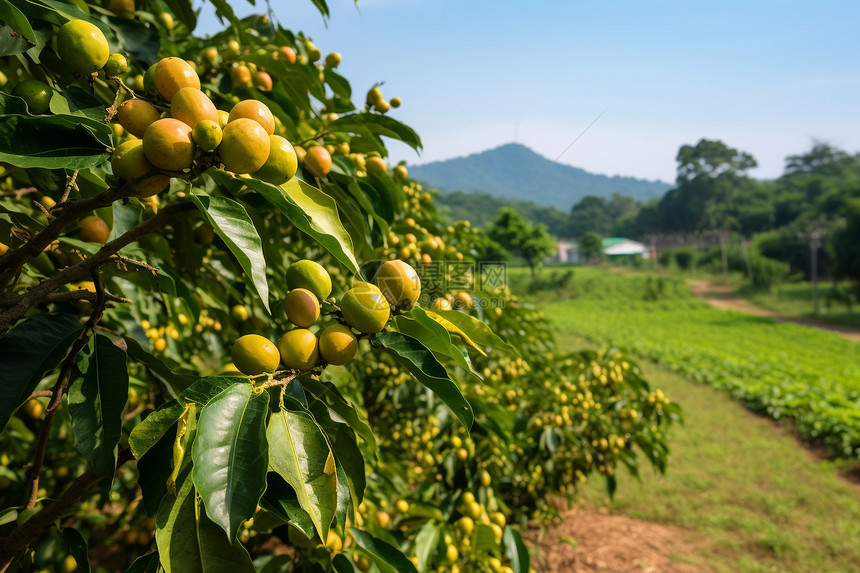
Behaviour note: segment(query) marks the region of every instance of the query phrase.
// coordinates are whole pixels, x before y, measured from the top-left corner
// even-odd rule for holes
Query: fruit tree
[[[619,465],[637,473],[640,454],[661,471],[666,464],[666,428],[681,416],[676,405],[642,379],[635,364],[617,353],[560,353],[541,314],[482,272],[491,240],[464,223],[447,226],[435,208],[432,195],[409,177],[406,165],[389,165],[385,138],[421,149],[417,133],[388,114],[402,102],[375,85],[356,103],[350,83],[337,72],[342,54],[323,55],[308,36],[282,28],[273,13],[239,19],[226,0],[211,1],[226,28],[210,38],[194,34],[197,15],[189,0],[27,0],[0,0],[0,501],[0,571],[251,571],[530,571],[530,558],[519,532],[529,519],[550,519],[558,512],[552,496],[572,495],[593,471],[603,475],[611,492]],[[312,1],[327,18],[325,0]]]

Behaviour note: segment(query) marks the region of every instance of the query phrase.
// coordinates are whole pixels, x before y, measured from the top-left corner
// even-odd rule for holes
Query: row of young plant
[[[595,470],[614,491],[619,466],[637,472],[640,454],[662,471],[667,453],[665,429],[680,417],[678,407],[642,379],[635,364],[616,353],[557,355],[545,319],[498,282],[486,287],[475,259],[486,239],[466,225],[445,226],[434,207],[432,196],[409,178],[404,166],[388,167],[383,136],[421,149],[417,134],[385,113],[400,103],[373,86],[356,104],[348,81],[337,73],[340,54],[322,55],[310,39],[282,28],[270,14],[239,20],[224,0],[212,3],[230,27],[210,39],[193,36],[196,14],[185,0],[135,5],[38,0],[8,5],[3,19],[16,36],[3,47],[0,129],[0,284],[1,456],[0,570],[231,571],[530,571],[529,555],[518,532],[528,519],[554,516],[549,495],[569,494]],[[405,260],[389,280],[379,271],[381,261]]]

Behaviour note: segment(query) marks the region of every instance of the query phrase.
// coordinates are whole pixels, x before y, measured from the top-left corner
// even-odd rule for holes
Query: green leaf
[[[4,429],[14,411],[25,402],[45,375],[56,368],[64,358],[73,342],[78,338],[83,330],[83,326],[75,315],[65,314],[52,315],[37,314],[19,324],[0,340],[0,362],[3,366],[3,382],[0,386],[0,432]]]
[[[219,376],[209,376],[196,381],[180,394],[180,400],[184,402],[193,402],[201,406],[207,405],[210,401],[229,388],[238,384],[248,384],[248,379],[241,377]]]
[[[435,393],[451,410],[468,430],[474,421],[474,416],[471,406],[463,396],[457,384],[450,380],[446,371],[430,350],[425,347],[419,340],[398,332],[390,331],[376,336],[376,339],[396,361],[406,368],[420,382]]]
[[[417,568],[421,571],[426,571],[430,564],[430,560],[435,552],[439,542],[440,536],[440,528],[435,525],[432,521],[428,521],[421,529],[417,535],[415,541],[415,549],[419,564]]]
[[[135,458],[139,460],[150,448],[154,446],[177,421],[185,410],[185,406],[174,399],[160,407],[148,416],[132,430],[129,436],[129,445]]]
[[[141,62],[147,67],[157,62],[160,45],[160,38],[158,30],[155,26],[148,26],[139,20],[110,15],[102,16],[115,34],[118,42],[124,52],[128,52],[133,59]]]
[[[105,335],[97,334],[92,344],[91,354],[82,351],[77,365],[80,372],[71,382],[68,392],[68,402],[72,431],[78,451],[85,456],[98,476],[112,477],[116,468],[116,448],[122,434],[122,412],[128,399],[128,372],[126,364],[126,354]]]
[[[519,533],[509,526],[506,525],[503,536],[503,544],[505,548],[505,552],[510,562],[510,566],[514,573],[528,573],[530,568],[530,555]]]
[[[210,0],[216,10],[216,15],[223,24],[225,17],[235,29],[240,27],[240,22],[230,4],[225,0]]]
[[[199,418],[197,436],[193,446],[192,457],[194,464],[194,483],[207,508],[207,513],[213,521],[222,527],[231,541],[235,540],[241,523],[253,515],[265,488],[266,473],[268,465],[265,425],[269,396],[267,392],[256,393],[251,385],[246,382],[233,385],[219,394],[204,407]]]
[[[141,364],[168,388],[169,392],[176,396],[199,378],[197,376],[175,372],[159,358],[144,349],[137,340],[127,335],[124,339],[126,343],[128,355],[133,360]]]
[[[322,402],[335,414],[344,420],[376,454],[378,450],[378,445],[374,434],[365,416],[354,406],[345,399],[334,384],[322,382],[314,376],[304,374],[298,380],[304,388]]]
[[[90,573],[90,565],[87,551],[88,546],[86,541],[77,529],[70,527],[66,527],[62,529],[62,536],[67,546],[77,565],[77,570],[83,573]]]
[[[22,36],[32,44],[36,44],[36,38],[32,27],[26,16],[16,7],[6,0],[0,0],[0,19],[10,27],[18,34]]]
[[[161,565],[167,573],[185,573],[189,572],[212,573],[253,573],[255,569],[249,555],[242,545],[236,541],[228,542],[219,527],[207,517],[197,499],[190,470],[186,470],[179,475],[176,497],[168,496],[164,498],[159,508],[156,520],[156,540]]]
[[[11,27],[6,24],[0,27],[0,57],[8,56],[22,53],[30,49],[33,45],[28,42],[26,38],[20,35]]]
[[[192,6],[192,3],[187,0],[165,0],[166,4],[173,13],[181,22],[187,26],[189,30],[193,30],[196,26],[197,20],[197,15]]]
[[[270,472],[267,476],[267,487],[260,503],[262,507],[276,515],[286,523],[293,525],[309,539],[314,538],[314,524],[310,515],[301,507],[295,491],[281,476],[274,472]]]
[[[415,306],[408,314],[397,316],[394,321],[399,331],[422,342],[444,366],[446,362],[452,362],[462,369],[479,383],[483,382],[482,378],[475,371],[460,349],[453,344],[449,333],[444,326],[427,315],[424,310]]]
[[[269,457],[269,465],[295,490],[300,506],[310,515],[321,538],[325,541],[337,504],[337,487],[335,458],[324,435],[311,416],[307,413],[282,410],[271,416],[267,432],[267,438],[270,444]]]
[[[147,450],[137,462],[137,466],[139,474],[138,482],[143,496],[143,505],[148,515],[155,515],[163,498],[167,495],[167,480],[172,473],[173,448],[177,431],[178,423],[173,423],[156,443]]]
[[[254,179],[235,179],[222,171],[209,171],[213,178],[225,185],[231,186],[236,191],[244,185],[264,197],[267,201],[279,209],[294,226],[314,239],[352,272],[358,274],[359,265],[355,257],[352,239],[345,229],[339,217],[337,203],[327,194],[295,177],[282,186],[277,186]]]
[[[158,551],[153,552],[137,558],[128,569],[126,569],[125,573],[158,573],[161,569]]]
[[[198,191],[191,196],[194,202],[204,215],[213,229],[229,248],[256,289],[265,308],[269,311],[269,292],[266,274],[266,263],[262,249],[262,242],[251,219],[242,205],[228,198],[210,196]]]
[[[333,131],[351,132],[355,130],[359,131],[363,128],[368,130],[376,136],[383,136],[402,141],[417,151],[423,147],[420,138],[415,131],[404,124],[390,117],[368,112],[360,112],[344,116],[330,123],[327,129]]]
[[[351,527],[350,532],[358,545],[369,554],[379,569],[384,573],[417,573],[415,566],[399,549],[375,537],[368,533]]]
[[[475,526],[472,537],[472,545],[475,552],[493,552],[497,550],[498,546],[495,540],[495,534],[493,529],[487,524],[480,523]]]
[[[473,341],[480,346],[492,348],[504,353],[516,356],[518,354],[515,348],[495,334],[487,324],[480,320],[468,314],[454,310],[434,310],[433,312],[441,316],[452,323],[461,330]]]
[[[311,0],[313,4],[317,7],[323,17],[326,18],[330,16],[329,9],[325,0]]]

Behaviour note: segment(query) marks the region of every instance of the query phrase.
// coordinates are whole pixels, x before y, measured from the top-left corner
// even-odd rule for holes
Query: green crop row
[[[725,389],[753,410],[777,419],[791,418],[803,436],[822,442],[835,457],[860,458],[860,345],[835,334],[730,311],[716,310],[692,298],[680,278],[627,275],[585,269],[577,270],[569,297],[549,303],[545,309],[559,330],[579,334],[599,342],[614,345],[627,352],[648,358],[694,379]],[[663,284],[660,296],[653,296],[657,283]]]

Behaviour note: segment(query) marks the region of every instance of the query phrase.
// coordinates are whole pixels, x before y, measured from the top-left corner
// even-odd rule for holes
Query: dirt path
[[[735,289],[729,285],[721,285],[709,280],[697,279],[691,279],[687,281],[693,294],[706,301],[712,306],[719,309],[741,311],[757,316],[767,317],[779,322],[787,322],[838,333],[847,339],[860,342],[860,329],[853,328],[834,324],[808,317],[789,316],[758,307],[746,300],[737,296]]]
[[[578,508],[564,513],[561,522],[550,527],[543,534],[535,530],[529,531],[528,540],[537,545],[532,551],[532,567],[540,573],[567,573],[601,571],[610,572],[663,572],[696,573],[713,571],[703,563],[703,559],[697,550],[708,543],[702,534],[677,527],[634,519],[624,515],[610,515],[607,510]]]

